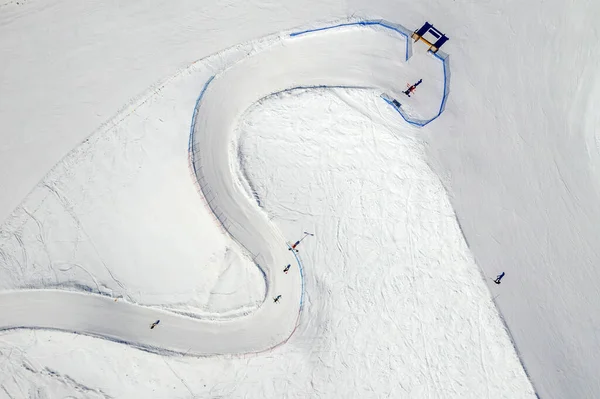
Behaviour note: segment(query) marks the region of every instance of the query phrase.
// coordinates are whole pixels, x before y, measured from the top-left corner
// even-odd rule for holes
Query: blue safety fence
[[[293,248],[288,244],[288,248],[291,250],[295,257],[298,264],[301,281],[301,289],[300,310],[300,313],[303,309],[305,290],[305,286],[304,273],[302,263],[299,257]]]
[[[395,109],[406,122],[414,126],[423,127],[430,123],[439,117],[445,109],[449,92],[450,75],[449,60],[449,56],[441,52],[435,52],[429,51],[435,58],[441,61],[443,72],[443,90],[442,99],[437,114],[432,118],[425,120],[412,118],[400,107],[395,106],[392,101],[382,96],[382,99]],[[405,38],[406,45],[405,60],[407,61],[412,54],[412,43],[409,39],[412,32],[400,25],[391,23],[383,20],[366,20],[368,21],[347,22],[325,27],[303,30],[305,31],[294,32],[289,35],[292,37],[299,36],[311,33],[340,28],[352,26],[378,26],[395,31]]]
[[[437,53],[429,52],[432,54],[438,59],[442,62],[444,79],[443,86],[443,91],[442,100],[440,104],[439,110],[435,116],[429,119],[425,120],[421,120],[410,117],[402,108],[395,105],[392,101],[382,96],[380,97],[395,109],[406,122],[412,125],[416,126],[421,127],[425,126],[436,119],[442,114],[445,109],[446,104],[449,93],[449,60],[447,55],[441,56]]]
[[[195,146],[194,132],[195,130],[196,119],[201,102],[208,87],[215,77],[216,76],[211,76],[204,85],[197,99],[195,104],[190,127],[190,134],[188,146],[188,150],[190,165],[193,174],[199,189],[216,220],[226,233],[233,237],[229,231],[228,221],[222,212],[214,202],[215,196],[207,183],[202,168],[197,166],[197,152]]]
[[[191,164],[193,168],[194,174],[197,174],[196,166],[194,160],[195,155],[194,140],[194,128],[199,107],[199,104],[205,93],[210,83],[211,83],[215,76],[213,75],[208,79],[200,93],[195,103],[194,109],[191,121],[190,130],[190,134],[188,146],[188,151],[192,156],[192,162]]]
[[[196,101],[190,127],[190,135],[188,145],[188,151],[191,167],[199,189],[212,213],[219,224],[228,235],[251,255],[255,261],[259,254],[254,254],[231,233],[230,222],[215,202],[216,196],[211,189],[206,180],[201,166],[197,166],[198,158],[197,160],[198,153],[195,147],[195,130],[196,118],[201,105],[202,100],[206,91],[213,80],[216,76],[211,76],[204,85]],[[263,270],[261,269],[263,276],[266,282],[266,276]]]

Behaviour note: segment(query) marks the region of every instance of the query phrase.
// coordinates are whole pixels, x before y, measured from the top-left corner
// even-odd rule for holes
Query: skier
[[[274,303],[278,303],[282,295],[278,295],[278,296],[274,298]]]
[[[501,274],[497,276],[497,278],[493,281],[497,284],[501,284],[501,281],[504,276],[505,276],[505,272],[502,272]]]
[[[404,93],[405,94],[409,97],[410,97],[410,94],[414,92],[416,89],[416,87],[422,83],[422,79],[421,79],[407,89]]]
[[[160,322],[160,320],[155,321],[157,322],[152,323],[151,327],[150,328],[150,329],[154,329],[154,327],[156,327]]]
[[[291,266],[291,264],[289,264],[284,268],[283,272],[287,274]]]

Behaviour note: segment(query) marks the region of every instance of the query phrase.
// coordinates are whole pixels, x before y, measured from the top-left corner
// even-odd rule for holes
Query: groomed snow
[[[98,296],[80,296],[59,291],[22,292],[5,294],[1,302],[5,307],[2,328],[42,327],[100,336],[142,347],[192,354],[232,354],[262,351],[284,342],[296,328],[302,293],[300,265],[287,247],[285,239],[250,202],[244,200],[240,186],[231,179],[230,136],[241,113],[266,95],[299,86],[336,86],[373,87],[394,95],[403,95],[397,79],[388,82],[391,75],[402,76],[404,70],[414,70],[429,71],[430,81],[423,94],[434,105],[419,111],[419,103],[413,105],[413,114],[432,117],[442,100],[444,75],[440,60],[422,51],[410,65],[406,63],[407,45],[406,36],[380,26],[349,26],[308,35],[265,40],[250,54],[207,81],[193,112],[191,144],[193,168],[208,202],[226,229],[258,267],[265,280],[266,298],[258,308],[246,305],[219,324],[210,313],[210,321],[168,316],[157,310],[145,309]],[[157,133],[183,131],[178,113],[171,111],[158,118],[160,125],[134,120],[137,128],[133,136],[110,132],[85,143],[58,166],[2,228],[2,253],[6,261],[6,288],[80,288],[106,296],[144,303],[140,291],[146,286],[159,292],[179,292],[175,278],[165,287],[175,262],[190,266],[175,273],[188,281],[198,269],[194,243],[208,242],[201,229],[208,221],[189,219],[186,210],[198,208],[199,202],[183,168],[184,157],[169,137],[155,138]],[[171,342],[160,333],[138,330],[130,325],[142,325],[140,318],[161,319],[172,326],[177,339]],[[141,111],[156,121],[157,112],[149,112],[145,103],[155,102],[152,95],[138,107],[125,112],[124,118]],[[207,297],[207,287],[215,286],[218,275],[209,284],[187,288],[200,297]],[[199,299],[189,294],[175,299],[177,303]],[[280,273],[286,264],[294,264],[295,273]],[[232,50],[217,59],[235,58],[239,51]],[[88,317],[87,308],[97,308],[97,317]],[[281,294],[285,298],[279,303],[270,300]],[[103,253],[113,254],[110,262],[104,261]],[[61,318],[57,317],[52,309],[61,309]],[[166,241],[163,228],[172,235]],[[164,168],[173,164],[173,171]]]
[[[215,71],[213,67],[198,64],[170,78],[125,109],[102,130],[89,138],[54,168],[0,227],[0,249],[4,267],[0,268],[0,288],[5,289],[39,289],[48,288],[85,291],[140,304],[165,307],[207,318],[224,318],[238,316],[254,310],[264,300],[265,286],[263,276],[251,261],[233,248],[235,244],[221,231],[214,227],[214,216],[207,212],[194,184],[194,177],[189,168],[188,149],[191,114],[201,86]],[[238,49],[219,56],[223,61],[240,56]]]
[[[452,55],[452,94],[443,117],[421,131],[426,159],[445,186],[472,253],[487,278],[506,270],[507,278],[500,288],[487,282],[540,398],[599,397],[599,361],[597,271],[598,255],[594,248],[598,223],[598,151],[594,107],[598,99],[595,44],[600,36],[595,20],[598,4],[588,1],[565,4],[557,1],[502,5],[428,1],[424,3],[385,0],[258,3],[253,1],[206,4],[200,7],[181,1],[146,4],[83,4],[66,0],[49,4],[45,2],[13,2],[0,5],[0,52],[5,62],[0,63],[1,172],[0,218],[4,219],[59,158],[96,130],[96,137],[104,137],[114,129],[104,121],[119,122],[149,87],[162,102],[163,79],[202,57],[238,43],[301,25],[322,26],[322,21],[353,16],[384,16],[414,29],[428,19],[452,38],[443,49]],[[192,250],[168,244],[173,231],[132,228],[142,239],[154,238],[138,246],[119,243],[112,256],[110,242],[116,239],[78,233],[77,219],[60,213],[82,205],[57,203],[35,215],[45,219],[40,231],[55,217],[67,221],[64,244],[58,245],[60,257],[95,264],[92,276],[77,266],[68,279],[87,282],[81,286],[57,283],[49,266],[46,236],[35,232],[39,225],[28,216],[27,255],[41,263],[27,278],[36,287],[95,289],[107,296],[125,295],[116,304],[133,301],[155,306],[151,313],[170,308],[201,318],[229,318],[252,311],[264,297],[266,287],[255,267],[218,228],[205,208],[189,219],[177,209],[159,212],[158,223],[178,230],[188,221],[210,221],[201,228],[185,226],[207,249]],[[182,397],[193,395],[186,380],[199,384],[194,364],[168,362],[176,358],[151,355],[102,340],[73,336],[85,344],[72,349],[83,356],[63,357],[66,334],[36,331],[3,333],[5,363],[11,371],[2,375],[2,392],[9,396],[101,396],[131,397],[143,392],[149,396],[173,396],[156,388],[164,381]],[[345,388],[342,378],[324,372],[312,374],[318,359],[305,366],[280,351],[289,344],[265,356],[261,355],[237,362],[228,358],[208,359],[205,375],[215,375],[219,382],[209,390],[197,386],[203,396],[291,396],[324,395]],[[158,204],[187,205],[197,193],[179,172],[184,169],[183,133],[178,130],[160,156],[173,147],[177,167],[160,177],[165,183],[174,176],[177,196],[160,194]],[[173,110],[181,111],[179,126],[189,123],[192,104],[206,79],[232,60],[212,59],[201,77],[187,87],[174,90]],[[124,262],[129,271],[121,270],[121,257],[136,260],[139,253],[156,266],[149,269],[135,265],[148,287],[130,290],[136,282],[133,262]],[[177,266],[196,277],[164,271],[162,265],[173,258],[159,252],[163,246],[179,260],[194,261]],[[306,228],[299,216],[292,231],[276,222],[288,239]],[[345,393],[377,397],[389,392],[361,391],[365,384]],[[5,288],[25,285],[13,268]],[[154,128],[161,122],[160,113],[140,116]],[[131,224],[120,214],[123,230],[144,219],[133,211]],[[129,275],[129,291],[119,286],[117,272]],[[272,385],[284,372],[300,379]],[[248,186],[274,192],[267,182],[254,181]],[[270,361],[290,368],[269,375]],[[90,245],[94,239],[107,244],[98,255]],[[133,210],[136,203],[121,201],[116,208]],[[95,363],[111,381],[106,381],[89,364]],[[151,247],[159,257],[143,256],[143,249]],[[124,353],[131,365],[114,363]],[[239,46],[240,58],[254,50]],[[116,349],[105,364],[101,359],[110,349]],[[243,163],[245,173],[252,174],[252,163]],[[266,198],[259,198],[264,211],[269,212]],[[208,272],[205,282],[195,263]],[[173,294],[172,288],[179,284],[184,290]],[[319,384],[317,378],[323,374],[328,382]],[[261,368],[254,375],[247,366]],[[147,187],[139,193],[156,194]],[[344,367],[329,368],[334,374]],[[117,140],[109,150],[120,148]],[[139,134],[138,127],[126,127]],[[196,240],[186,242],[196,248]]]
[[[3,335],[2,353],[16,346],[28,348],[11,353],[11,372],[17,377],[4,385],[12,393],[39,386],[48,396],[65,391],[76,397],[126,397],[139,396],[162,397],[321,397],[325,398],[380,397],[528,398],[534,395],[497,315],[488,292],[470,256],[440,182],[427,165],[418,130],[407,126],[374,90],[297,90],[266,98],[242,116],[235,135],[243,160],[239,176],[245,175],[261,201],[263,213],[289,237],[310,229],[317,235],[304,241],[300,253],[307,269],[307,298],[299,329],[286,344],[264,354],[209,358],[165,356],[133,350],[124,346],[80,336],[73,340],[64,340],[56,333],[35,331],[19,334],[12,332]],[[177,321],[162,318],[155,339],[169,335],[176,341]],[[40,361],[48,347],[69,355]],[[146,325],[129,324],[133,331],[151,332]],[[94,373],[103,368],[105,380],[99,384]],[[84,367],[92,358],[96,368]]]

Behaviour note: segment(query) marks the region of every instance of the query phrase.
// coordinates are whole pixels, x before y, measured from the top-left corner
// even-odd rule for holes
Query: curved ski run
[[[261,307],[250,315],[226,321],[198,320],[152,308],[114,301],[110,298],[81,293],[47,290],[25,291],[0,293],[0,329],[23,328],[44,328],[75,332],[127,343],[147,350],[176,352],[197,355],[250,353],[269,349],[287,340],[298,324],[302,293],[301,273],[282,273],[283,267],[296,261],[283,236],[244,192],[242,186],[234,177],[230,153],[234,130],[242,114],[256,102],[269,95],[299,87],[318,87],[337,86],[371,88],[406,101],[402,92],[415,77],[423,75],[425,83],[412,105],[420,117],[436,117],[446,94],[445,70],[440,59],[425,53],[407,60],[411,47],[403,28],[388,23],[364,22],[292,36],[280,37],[269,46],[232,65],[209,81],[196,104],[191,140],[192,162],[200,185],[205,193],[213,210],[227,231],[254,259],[263,272],[267,283],[267,297]],[[151,331],[148,323],[161,319],[161,324]],[[32,309],[42,318],[31,319]],[[271,299],[278,295],[283,295],[277,304]]]

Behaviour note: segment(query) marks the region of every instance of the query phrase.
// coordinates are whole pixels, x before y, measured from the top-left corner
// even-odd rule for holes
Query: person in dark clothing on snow
[[[278,303],[282,295],[278,295],[278,296],[274,298],[274,303]]]
[[[283,271],[287,274],[290,269],[291,265],[292,264],[288,264],[284,269]]]
[[[502,272],[501,274],[497,276],[497,278],[493,281],[497,284],[501,284],[501,281],[504,276],[505,276],[505,272]]]
[[[160,320],[155,321],[157,322],[152,323],[151,327],[150,328],[150,329],[154,329],[154,327],[156,327],[160,322]]]
[[[418,86],[422,83],[422,79],[416,82],[416,83],[412,85],[403,93],[410,97],[410,94],[414,92]]]

